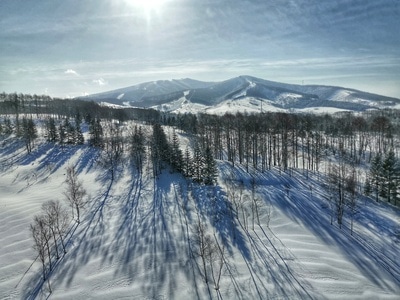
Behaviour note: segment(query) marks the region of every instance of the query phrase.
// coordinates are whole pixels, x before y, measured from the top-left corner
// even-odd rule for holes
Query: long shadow
[[[280,209],[293,220],[303,224],[320,238],[327,244],[337,245],[345,256],[372,282],[383,289],[395,292],[391,286],[383,279],[376,275],[379,269],[385,269],[392,277],[395,286],[399,284],[400,279],[395,277],[386,267],[385,257],[366,244],[352,237],[347,233],[345,227],[341,230],[336,226],[330,225],[330,216],[321,199],[322,197],[329,198],[322,192],[317,192],[318,190],[323,191],[323,188],[315,178],[310,177],[306,180],[301,174],[296,174],[296,177],[289,177],[285,174],[280,176],[273,171],[262,175],[258,184],[262,186],[262,191],[264,198]],[[292,188],[290,193],[285,192],[288,183]],[[391,224],[388,220],[380,220],[386,224]],[[374,214],[367,217],[373,220]],[[395,274],[400,274],[398,268]]]
[[[219,186],[202,186],[194,184],[192,186],[192,195],[202,215],[207,216],[211,223],[227,250],[231,253],[233,251],[232,246],[238,249],[245,258],[251,261],[252,258],[245,237],[239,227],[235,217],[232,213],[233,212],[232,205],[222,188]]]
[[[23,286],[22,291],[23,299],[31,299],[33,300],[39,297],[42,299],[48,299],[51,295],[50,289],[54,289],[52,278],[53,273],[57,273],[57,270],[62,266],[65,255],[62,255],[58,260],[56,257],[55,251],[53,248],[52,255],[52,266],[51,270],[49,264],[46,265],[46,281],[43,280],[43,275],[41,271],[35,273],[27,283]],[[64,237],[67,249],[71,241],[78,226],[77,224],[71,222],[70,228]]]
[[[136,268],[132,266],[132,261],[139,247],[138,234],[140,223],[141,222],[139,214],[139,203],[143,193],[148,183],[143,182],[143,177],[141,173],[137,173],[132,170],[129,182],[129,188],[127,192],[122,195],[120,199],[121,205],[119,210],[120,222],[117,228],[114,239],[111,243],[111,247],[110,251],[115,253],[118,258],[122,259],[123,263],[120,270],[117,269],[115,275],[128,275],[132,282],[135,275]]]
[[[43,158],[39,160],[39,165],[38,170],[41,170],[45,168],[50,170],[50,175],[57,171],[60,167],[64,166],[69,159],[75,155],[79,148],[76,146],[61,146],[53,144],[47,143],[49,144],[45,144],[44,149],[46,151],[41,151],[43,155],[45,153],[47,154]]]
[[[67,252],[68,260],[62,261],[58,267],[57,273],[57,277],[53,278],[53,284],[55,289],[65,281],[68,287],[74,279],[78,269],[89,262],[91,258],[97,256],[101,250],[102,252],[102,247],[107,241],[108,237],[106,233],[107,231],[104,214],[105,210],[112,198],[111,193],[113,182],[111,181],[106,185],[102,185],[103,189],[99,191],[98,195],[90,200],[91,206],[85,210],[85,213],[83,218],[71,237],[68,242],[68,247]]]
[[[83,146],[84,148],[83,154],[80,157],[76,165],[76,169],[78,174],[82,173],[85,169],[87,174],[89,172],[96,166],[96,163],[98,160],[101,150],[95,147],[87,146]]]
[[[5,172],[16,167],[16,166],[26,153],[25,147],[22,141],[14,138],[8,138],[2,141],[1,140],[0,155],[0,171]]]
[[[158,298],[161,290],[169,293],[163,297],[174,298],[178,283],[176,277],[170,275],[180,271],[186,274],[190,273],[185,264],[188,259],[185,244],[187,240],[184,230],[175,230],[181,226],[177,217],[179,207],[170,195],[174,193],[171,187],[175,182],[183,180],[183,178],[176,178],[177,174],[170,174],[167,170],[155,180],[136,172],[134,168],[130,168],[130,177],[127,181],[127,188],[118,198],[118,206],[114,212],[118,214],[118,221],[114,235],[107,248],[104,252],[103,261],[110,263],[119,261],[113,275],[119,278],[126,278],[130,284],[136,280],[143,280],[142,293],[148,297]]]

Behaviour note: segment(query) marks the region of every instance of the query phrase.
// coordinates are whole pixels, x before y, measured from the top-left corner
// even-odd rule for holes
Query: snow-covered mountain
[[[333,86],[311,85],[298,85],[275,82],[249,76],[241,76],[220,82],[205,82],[188,79],[149,82],[117,90],[87,96],[82,99],[117,105],[147,108],[153,108],[164,111],[183,112],[206,112],[213,113],[243,111],[251,112],[270,111],[305,111],[309,110],[316,111],[332,111],[343,110],[360,111],[371,109],[391,107],[400,107],[400,99],[373,94],[353,89]]]

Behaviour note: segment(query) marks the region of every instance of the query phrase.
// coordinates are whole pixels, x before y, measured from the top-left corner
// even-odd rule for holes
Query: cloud
[[[108,82],[102,78],[98,78],[100,79],[96,79],[92,80],[92,82],[100,86],[103,86],[108,84]]]
[[[79,74],[75,71],[71,69],[67,69],[64,73],[67,74],[76,75],[74,76],[79,76]]]

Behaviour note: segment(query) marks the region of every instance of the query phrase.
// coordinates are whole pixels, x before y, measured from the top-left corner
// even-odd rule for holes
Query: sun
[[[148,15],[154,12],[160,12],[161,8],[162,10],[163,5],[165,5],[168,0],[129,0],[129,3],[141,9]]]

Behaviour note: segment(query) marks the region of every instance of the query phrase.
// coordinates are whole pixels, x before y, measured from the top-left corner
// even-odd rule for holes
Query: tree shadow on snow
[[[377,276],[383,268],[392,276],[394,287],[400,283],[399,273],[399,265],[395,265],[393,270],[393,263],[389,257],[377,250],[373,244],[360,237],[354,237],[350,235],[349,230],[344,223],[341,230],[335,223],[331,226],[330,219],[330,214],[328,201],[329,197],[322,186],[315,177],[311,176],[306,179],[302,174],[298,173],[291,177],[284,173],[279,174],[276,170],[259,175],[257,182],[258,192],[262,194],[264,199],[278,208],[294,221],[304,225],[308,229],[312,231],[317,236],[327,245],[337,245],[341,250],[343,255],[349,259],[371,282],[383,289],[393,291],[393,287],[388,284],[385,279]],[[370,220],[374,219],[375,215],[369,215]],[[388,224],[388,219],[379,221]]]

